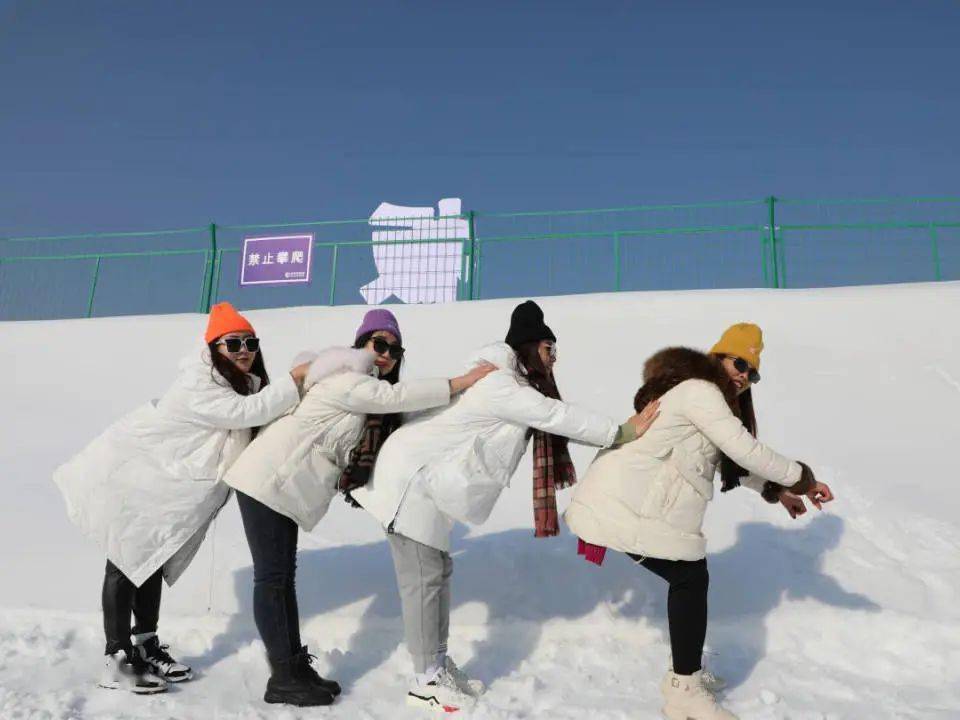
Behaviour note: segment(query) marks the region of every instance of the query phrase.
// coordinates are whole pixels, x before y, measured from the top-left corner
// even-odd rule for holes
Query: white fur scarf
[[[372,374],[375,368],[374,364],[375,358],[374,354],[366,350],[342,347],[330,347],[319,352],[313,351],[302,351],[293,359],[292,368],[307,362],[311,364],[304,382],[304,392],[324,378],[341,372],[350,371],[366,374]]]

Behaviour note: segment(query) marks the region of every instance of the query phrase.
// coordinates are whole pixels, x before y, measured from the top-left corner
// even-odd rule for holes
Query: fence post
[[[204,253],[205,262],[203,270],[201,285],[201,290],[198,302],[197,310],[198,314],[203,312],[207,297],[207,290],[209,281],[211,280],[209,266],[212,266],[213,262],[213,258],[210,254],[209,250],[205,250]]]
[[[203,305],[202,312],[209,313],[213,296],[214,277],[215,267],[218,263],[217,250],[217,228],[216,223],[211,223],[209,227],[210,235],[211,250],[206,289],[206,296],[203,301]]]
[[[773,288],[780,288],[779,269],[779,255],[775,227],[775,208],[776,198],[773,196],[768,196],[767,201],[769,212],[768,220],[769,224],[769,237],[771,268],[772,270],[771,276],[773,280]]]
[[[770,285],[769,275],[768,244],[768,236],[761,227],[760,240],[761,238],[761,263],[764,287],[769,287]]]
[[[474,280],[477,267],[475,261],[475,243],[476,239],[475,226],[475,212],[471,210],[467,212],[468,228],[468,237],[465,252],[464,267],[466,275],[464,286],[467,301],[475,299]]]
[[[776,236],[778,267],[778,275],[779,287],[784,289],[789,287],[788,275],[787,270],[788,265],[786,259],[786,254],[782,229]]]
[[[472,298],[476,300],[481,298],[482,294],[482,283],[481,285],[482,275],[481,271],[482,263],[482,244],[476,236],[473,251],[473,281],[471,286]]]
[[[331,275],[329,297],[329,306],[335,306],[335,296],[337,272],[338,254],[338,245],[333,245],[331,269]]]
[[[213,265],[214,283],[213,289],[210,292],[210,298],[208,301],[208,310],[213,300],[217,299],[219,295],[219,290],[222,271],[222,263],[223,249],[217,250]]]
[[[930,227],[932,254],[934,265],[934,279],[938,281],[942,280],[942,274],[937,235],[935,223],[931,222]]]
[[[101,263],[101,256],[98,255],[96,261],[88,302],[86,317],[90,318],[92,315],[95,295]]]

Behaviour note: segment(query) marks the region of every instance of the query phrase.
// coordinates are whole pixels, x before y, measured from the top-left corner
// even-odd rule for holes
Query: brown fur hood
[[[737,401],[736,390],[717,358],[702,352],[687,347],[671,347],[658,352],[645,361],[643,377],[644,384],[636,394],[634,404],[636,411],[640,412],[648,403],[661,397],[672,388],[689,379],[698,379],[712,382],[720,389],[732,411],[739,416],[739,405]]]

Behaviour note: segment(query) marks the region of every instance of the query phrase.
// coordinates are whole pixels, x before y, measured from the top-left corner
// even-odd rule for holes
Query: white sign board
[[[393,296],[405,303],[435,303],[455,301],[462,268],[463,241],[469,238],[468,220],[461,218],[461,200],[457,198],[440,199],[437,216],[432,207],[410,207],[381,203],[369,218],[369,225],[384,229],[372,231],[374,261],[379,275],[374,281],[359,289],[367,304],[378,304]],[[449,239],[452,242],[423,242]]]

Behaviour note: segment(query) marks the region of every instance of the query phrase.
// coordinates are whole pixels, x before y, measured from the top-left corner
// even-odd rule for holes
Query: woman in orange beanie
[[[219,480],[259,428],[296,405],[307,365],[300,366],[270,385],[259,343],[251,324],[227,302],[212,307],[204,337],[207,347],[182,362],[175,382],[160,399],[149,402],[117,421],[76,456],[56,470],[53,478],[63,493],[71,520],[100,545],[107,558],[102,595],[107,661],[101,686],[144,694],[164,691],[168,683],[192,679],[192,670],[171,657],[157,637],[162,579],[173,585],[193,558],[210,524],[227,499],[230,489]],[[137,623],[131,628],[131,613]]]
[[[713,693],[725,684],[700,666],[707,627],[708,572],[702,527],[706,508],[714,493],[713,478],[719,466],[724,492],[743,484],[761,493],[768,502],[782,502],[793,518],[806,510],[801,495],[805,495],[818,507],[834,498],[828,485],[817,481],[808,465],[788,459],[758,441],[751,389],[759,381],[760,355],[763,348],[762,333],[758,326],[744,322],[729,328],[708,354],[686,348],[669,348],[652,356],[644,366],[644,382],[633,402],[638,410],[659,398],[660,414],[646,433],[635,442],[599,453],[576,490],[564,519],[581,540],[580,552],[599,565],[606,547],[620,551],[668,582],[668,616],[673,665],[663,679],[664,715],[672,720],[736,720],[736,716],[719,705]]]

